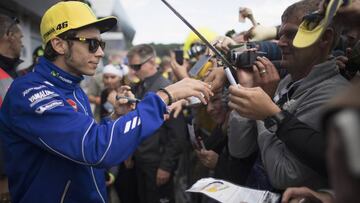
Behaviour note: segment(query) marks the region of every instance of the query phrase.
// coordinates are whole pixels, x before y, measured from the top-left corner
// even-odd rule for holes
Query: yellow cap
[[[311,20],[307,19],[304,20],[300,25],[297,33],[293,41],[293,45],[298,48],[303,48],[308,47],[315,43],[321,36],[331,22],[337,11],[341,5],[346,5],[350,3],[350,0],[330,0],[327,5],[326,8],[325,15],[318,25],[314,28],[313,29],[309,28],[312,22]],[[312,15],[317,14],[319,13],[312,13],[314,14],[309,14]]]
[[[101,33],[108,31],[116,25],[117,21],[116,17],[111,16],[109,17],[98,19],[97,18],[94,13],[88,5],[84,3],[77,1],[69,1],[65,2],[60,2],[54,5],[46,11],[42,18],[40,26],[40,31],[43,42],[45,44],[50,40],[62,33],[72,29],[77,29],[85,26],[92,25],[96,26],[99,29]]]

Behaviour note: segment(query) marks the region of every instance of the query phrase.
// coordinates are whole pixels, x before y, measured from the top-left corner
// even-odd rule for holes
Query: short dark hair
[[[13,25],[19,24],[17,18],[12,17],[2,14],[0,14],[0,38],[1,38],[10,31],[11,32],[16,32],[20,31],[18,27]]]
[[[147,59],[152,56],[156,56],[156,52],[154,48],[150,45],[146,44],[140,44],[135,46],[130,49],[127,55],[128,59],[129,59],[135,56],[133,55],[137,55],[143,60]]]
[[[45,46],[44,53],[44,57],[49,60],[52,61],[56,60],[56,58],[60,55],[57,51],[56,52],[52,46],[51,41],[52,40],[48,41],[46,45]],[[67,38],[71,38],[76,37],[77,33],[78,33],[77,30],[72,29],[58,35],[59,38],[66,40]],[[72,42],[69,40],[67,40],[68,43],[70,47],[72,46]]]
[[[282,22],[286,21],[290,18],[297,18],[298,21],[301,22],[303,17],[307,14],[309,14],[317,10],[318,10],[321,0],[302,0],[291,5],[286,9],[281,17]]]

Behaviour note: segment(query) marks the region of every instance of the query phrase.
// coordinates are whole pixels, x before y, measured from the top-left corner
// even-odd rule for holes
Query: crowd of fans
[[[357,193],[360,189],[360,143],[359,84],[360,52],[359,31],[360,1],[353,0],[351,4],[337,7],[335,16],[329,16],[327,8],[335,1],[319,0],[302,0],[287,7],[281,17],[281,25],[275,26],[262,25],[255,17],[250,8],[239,8],[239,21],[251,20],[253,27],[241,33],[229,32],[223,37],[206,28],[199,29],[200,33],[233,63],[231,71],[238,85],[231,85],[227,80],[222,61],[192,32],[187,37],[180,55],[174,50],[169,50],[169,55],[159,58],[153,46],[146,44],[136,45],[125,51],[111,53],[108,57],[108,63],[92,77],[85,77],[81,84],[91,104],[94,116],[99,124],[102,120],[111,119],[115,114],[121,116],[137,109],[137,105],[147,93],[162,90],[167,94],[166,87],[182,79],[193,78],[210,84],[213,94],[205,105],[195,97],[181,99],[169,96],[170,102],[164,123],[155,133],[140,143],[135,152],[119,165],[104,170],[109,202],[135,203],[198,202],[215,202],[208,197],[184,192],[198,180],[207,177],[219,178],[241,186],[282,194],[282,203],[293,202],[318,202],[329,203],[360,202]],[[33,53],[33,65],[26,69],[15,71],[20,59],[22,31],[18,21],[8,16],[0,14],[0,106],[13,79],[30,73],[46,51],[39,47]],[[298,44],[307,44],[306,38],[295,37],[305,21],[319,25],[324,21],[329,22],[324,24],[322,33],[313,43],[304,47],[294,46]],[[0,152],[0,202],[11,202],[12,190],[9,194],[6,166],[7,154]],[[128,105],[120,106],[116,103],[122,100]],[[316,23],[316,16],[320,16],[323,20]]]

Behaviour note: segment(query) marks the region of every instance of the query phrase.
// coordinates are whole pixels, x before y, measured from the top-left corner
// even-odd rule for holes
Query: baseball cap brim
[[[324,17],[320,22],[315,28],[310,30],[308,26],[311,22],[305,19],[301,24],[299,27],[298,31],[293,41],[293,45],[298,48],[305,48],[310,46],[314,44],[321,36],[325,30],[331,22],[334,16],[335,16],[338,9],[345,2],[342,0],[330,0],[326,8],[326,9]]]
[[[109,17],[102,18],[96,21],[84,26],[94,25],[96,27],[100,30],[100,33],[103,33],[108,31],[112,29],[117,23],[117,18],[113,16],[109,16]]]
[[[293,41],[293,45],[298,48],[305,48],[310,46],[316,42],[319,39],[326,27],[325,24],[325,18],[322,22],[312,30],[308,30],[307,25],[310,22],[302,22],[295,37]]]

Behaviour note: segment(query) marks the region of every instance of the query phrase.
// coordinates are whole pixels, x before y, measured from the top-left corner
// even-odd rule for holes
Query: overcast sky
[[[239,7],[247,7],[251,8],[257,21],[264,25],[276,25],[280,24],[280,17],[285,8],[299,0],[167,0],[181,14],[196,27],[207,27],[212,29],[218,33],[224,35],[228,30],[235,29],[237,32],[251,28],[251,24],[247,19],[247,22],[242,24],[238,22],[238,13]],[[191,31],[159,0],[121,0],[122,4],[131,23],[136,30],[134,44],[155,42],[156,43],[183,43],[187,35]]]

